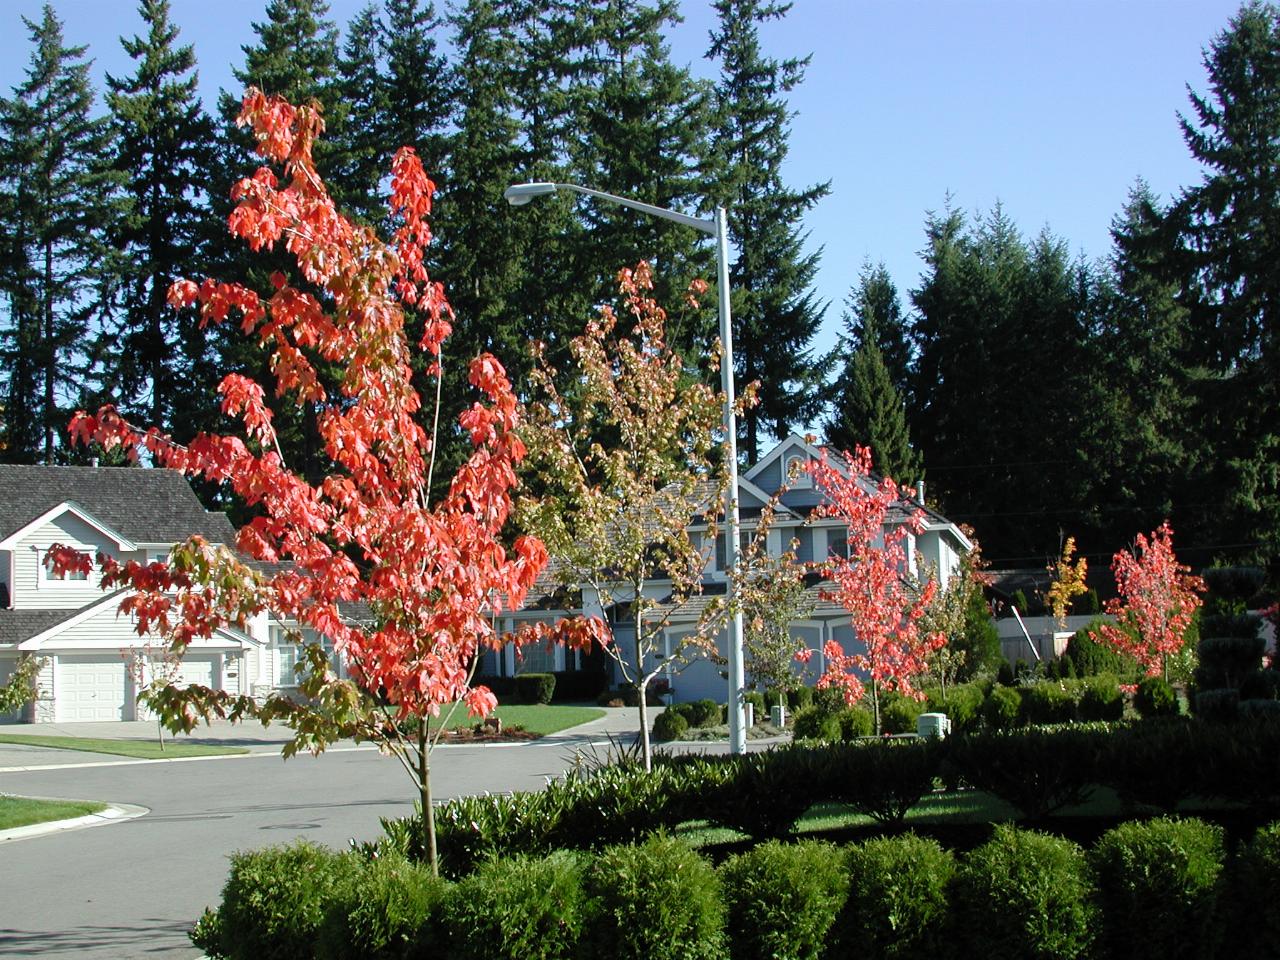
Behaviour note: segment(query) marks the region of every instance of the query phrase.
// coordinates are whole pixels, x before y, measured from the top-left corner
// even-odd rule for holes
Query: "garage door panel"
[[[119,659],[111,660],[95,657],[60,657],[56,684],[57,706],[57,719],[61,722],[115,720],[125,719],[129,698],[129,685],[124,662]]]

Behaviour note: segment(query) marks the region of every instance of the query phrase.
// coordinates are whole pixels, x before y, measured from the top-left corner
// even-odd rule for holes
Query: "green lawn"
[[[0,734],[0,743],[21,744],[40,747],[116,755],[144,759],[165,759],[246,754],[248,750],[240,747],[185,743],[166,739],[163,746],[155,740],[125,740],[10,734]]]
[[[519,726],[532,733],[541,736],[552,734],[605,716],[605,710],[593,707],[550,705],[499,705],[493,715],[500,719],[504,728]],[[451,727],[470,729],[477,721],[468,717],[464,707],[459,707],[453,714],[449,722]],[[449,713],[446,708],[441,714],[442,719]]]
[[[11,796],[0,794],[0,830],[4,830],[39,823],[73,818],[105,810],[106,804],[88,801],[42,800]]]

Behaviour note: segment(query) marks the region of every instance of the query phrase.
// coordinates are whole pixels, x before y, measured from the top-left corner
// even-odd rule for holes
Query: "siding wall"
[[[14,609],[74,609],[85,605],[102,596],[96,569],[85,580],[50,581],[42,568],[48,548],[58,543],[80,549],[91,557],[100,551],[118,555],[114,544],[93,527],[71,514],[65,513],[33,531],[16,545],[13,558],[14,582],[11,586],[11,602]],[[145,559],[144,553],[124,555],[125,559]]]

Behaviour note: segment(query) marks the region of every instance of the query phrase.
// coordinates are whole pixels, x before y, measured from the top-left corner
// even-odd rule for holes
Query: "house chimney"
[[[917,502],[921,507],[925,507],[925,481],[922,479],[918,481],[916,488]]]

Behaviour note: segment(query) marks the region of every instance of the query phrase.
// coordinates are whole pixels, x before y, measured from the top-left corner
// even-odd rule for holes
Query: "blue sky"
[[[840,327],[841,304],[865,259],[885,262],[904,296],[918,281],[925,212],[942,209],[949,194],[959,210],[985,212],[998,202],[1026,234],[1048,227],[1078,253],[1103,258],[1110,252],[1108,226],[1139,175],[1166,199],[1201,176],[1182,143],[1176,113],[1188,110],[1187,89],[1205,90],[1202,50],[1240,7],[1236,0],[797,0],[788,18],[763,29],[766,51],[777,57],[813,55],[806,83],[791,96],[796,115],[786,178],[796,186],[830,179],[832,192],[807,218],[810,246],[824,250],[816,291],[829,307],[819,345],[831,346]],[[251,21],[261,19],[265,0],[171,0],[183,41],[195,44],[203,94],[211,103],[220,87],[233,85],[229,67],[242,61],[240,46],[253,41]],[[103,70],[123,76],[132,71],[117,38],[141,29],[134,0],[54,0],[70,43],[89,45],[99,86]],[[19,15],[39,18],[42,0],[6,0],[0,7],[0,89],[6,92],[21,80],[31,48]],[[673,55],[703,76],[711,65],[702,59],[714,19],[708,0],[682,0],[687,21],[672,34]],[[343,25],[366,0],[330,0],[333,19]]]

